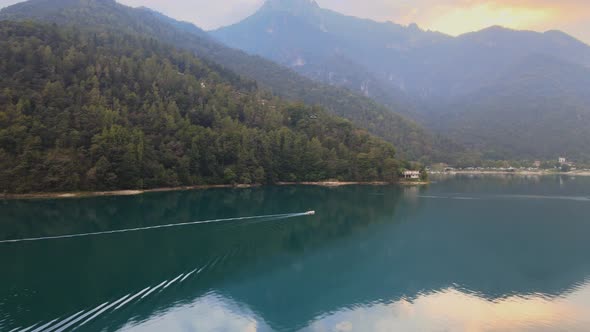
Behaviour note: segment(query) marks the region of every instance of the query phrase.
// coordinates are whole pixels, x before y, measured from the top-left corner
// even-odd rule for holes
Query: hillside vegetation
[[[0,21],[0,191],[17,192],[124,189],[201,184],[272,183],[279,181],[356,180],[396,181],[399,165],[395,159],[393,146],[358,129],[348,121],[329,114],[321,108],[284,102],[258,90],[256,84],[203,62],[190,53],[174,49],[155,40],[109,31],[86,31],[28,22],[20,23]]]
[[[278,96],[294,102],[303,102],[309,105],[320,105],[333,114],[349,119],[356,125],[361,127],[395,145],[400,156],[412,160],[447,160],[462,151],[460,147],[430,133],[417,123],[402,116],[353,91],[334,86],[321,84],[299,75],[291,70],[261,57],[248,55],[244,52],[227,47],[209,37],[209,34],[191,24],[177,21],[145,8],[131,8],[117,3],[113,0],[31,0],[5,8],[0,13],[0,20],[31,20],[48,22],[60,25],[76,26],[80,29],[123,32],[153,38],[181,49],[192,51],[204,61],[210,64],[215,63],[240,75],[257,82],[260,87]]]

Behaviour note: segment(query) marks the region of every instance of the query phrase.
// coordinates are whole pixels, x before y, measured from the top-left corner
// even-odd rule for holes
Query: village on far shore
[[[542,161],[538,160],[532,161],[523,161],[519,162],[501,161],[489,162],[494,165],[459,167],[454,167],[443,163],[435,164],[425,168],[429,174],[496,174],[500,173],[504,174],[560,174],[583,175],[590,176],[590,165],[578,165],[564,157],[560,157],[554,161]]]

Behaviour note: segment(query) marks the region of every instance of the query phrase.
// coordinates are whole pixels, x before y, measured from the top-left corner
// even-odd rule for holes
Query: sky
[[[590,44],[590,0],[316,0],[321,7],[330,9],[344,14],[381,21],[391,21],[402,24],[417,23],[421,28],[439,31],[453,35],[479,30],[494,25],[501,25],[509,28],[542,31],[557,29],[562,30]],[[191,22],[204,29],[208,30],[235,23],[255,12],[263,4],[264,0],[117,0],[131,6],[147,6],[174,18]],[[0,8],[21,1],[17,0],[0,0]]]

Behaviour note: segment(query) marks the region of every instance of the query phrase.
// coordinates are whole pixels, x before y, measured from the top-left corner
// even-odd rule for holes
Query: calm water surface
[[[0,244],[0,331],[229,331],[590,331],[590,178],[544,177],[460,177],[437,179],[429,188],[410,188],[359,186],[338,188],[300,187],[273,187],[250,189],[216,189],[200,191],[145,194],[141,196],[29,201],[0,201],[0,240],[107,231],[185,222],[317,211],[315,216],[286,215],[192,225],[188,226],[76,238]]]

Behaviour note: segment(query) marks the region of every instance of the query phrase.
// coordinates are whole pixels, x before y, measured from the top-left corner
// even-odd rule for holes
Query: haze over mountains
[[[211,32],[215,37],[228,45],[271,59],[315,80],[353,89],[465,144],[481,150],[489,158],[553,158],[561,154],[586,159],[589,155],[587,147],[590,142],[589,124],[590,108],[586,102],[590,87],[586,82],[590,59],[590,47],[561,31],[536,32],[511,30],[496,26],[484,30],[455,37],[420,29],[417,25],[403,26],[346,16],[319,7],[314,0],[269,0],[257,13],[239,23]]]

